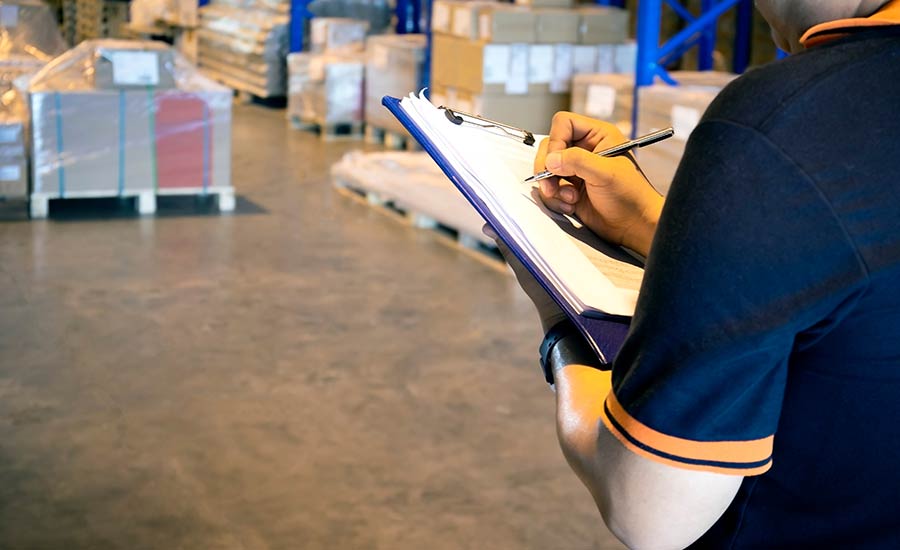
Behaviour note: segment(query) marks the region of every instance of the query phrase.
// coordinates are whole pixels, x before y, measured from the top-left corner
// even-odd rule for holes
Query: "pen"
[[[665,129],[650,133],[607,149],[594,153],[599,156],[608,157],[615,156],[627,152],[634,148],[638,148],[658,142],[668,138],[675,134],[672,126]],[[555,176],[552,172],[546,170],[529,177],[524,180],[525,184]]]

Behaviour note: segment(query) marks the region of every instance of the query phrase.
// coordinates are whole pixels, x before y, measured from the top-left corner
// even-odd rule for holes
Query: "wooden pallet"
[[[364,123],[360,122],[331,123],[323,124],[313,121],[306,121],[295,115],[290,115],[289,119],[291,126],[295,129],[317,133],[323,141],[358,140],[363,138],[364,134]]]
[[[497,248],[483,239],[440,222],[429,215],[413,211],[393,200],[386,198],[375,192],[363,189],[351,182],[338,177],[333,177],[333,185],[338,192],[354,201],[366,204],[378,211],[402,223],[407,224],[418,229],[426,230],[436,235],[440,241],[458,248],[474,258],[502,271],[507,271],[504,261]]]
[[[392,150],[400,150],[413,151],[422,150],[417,141],[409,135],[398,133],[394,131],[367,124],[365,128],[365,139],[366,143],[375,144],[383,144],[385,148]]]
[[[187,189],[160,189],[156,191],[127,191],[122,194],[113,193],[106,191],[76,191],[66,192],[63,197],[58,193],[33,193],[30,196],[29,210],[31,219],[42,219],[47,218],[49,211],[49,204],[51,200],[68,200],[82,198],[100,198],[109,197],[134,198],[135,210],[139,215],[153,215],[156,211],[157,196],[185,195],[214,196],[220,212],[233,212],[237,203],[233,188],[223,188],[209,189],[205,191],[195,188]]]

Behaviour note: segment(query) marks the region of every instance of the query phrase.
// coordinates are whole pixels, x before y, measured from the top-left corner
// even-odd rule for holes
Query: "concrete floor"
[[[589,497],[564,462],[555,440],[552,395],[540,378],[536,349],[540,336],[536,316],[511,277],[441,243],[434,235],[407,227],[333,191],[326,174],[331,163],[358,143],[323,144],[311,135],[287,129],[281,112],[254,106],[235,107],[233,179],[240,194],[267,211],[248,215],[0,222],[0,549],[604,549],[621,547],[606,530]]]

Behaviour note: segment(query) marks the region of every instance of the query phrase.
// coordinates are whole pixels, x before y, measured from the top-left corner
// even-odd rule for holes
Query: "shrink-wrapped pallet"
[[[132,196],[144,193],[212,193],[231,189],[230,164],[232,91],[204,77],[163,43],[155,42],[98,40],[85,42],[53,60],[28,81],[27,94],[32,123],[31,134],[32,200],[86,196]]]
[[[325,126],[340,124],[355,124],[363,122],[363,97],[364,53],[295,53],[288,56],[289,83],[288,108],[288,115],[304,123],[312,123]]]
[[[409,34],[407,35],[386,35],[369,37],[366,47],[365,93],[364,115],[366,123],[375,127],[402,134],[407,132],[381,103],[384,96],[402,97],[411,92],[420,90],[423,86],[423,68],[425,56],[425,35]]]

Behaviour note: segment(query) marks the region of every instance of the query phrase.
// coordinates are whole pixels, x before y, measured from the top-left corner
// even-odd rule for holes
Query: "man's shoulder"
[[[818,96],[833,102],[832,91],[837,87],[841,89],[842,98],[847,101],[873,97],[872,90],[866,86],[868,80],[875,77],[884,66],[882,57],[891,51],[900,57],[900,29],[882,30],[838,41],[834,44],[815,48],[751,70],[733,81],[720,93],[707,110],[704,119],[723,119],[767,133],[773,124],[803,124],[802,117],[782,117],[776,116],[788,109],[804,109],[814,112],[823,108]],[[887,85],[893,88],[880,96],[895,98],[894,92],[900,92],[896,82],[886,83],[882,81],[881,88]]]

